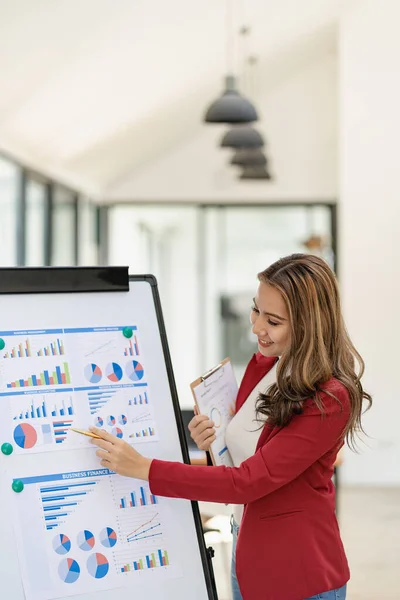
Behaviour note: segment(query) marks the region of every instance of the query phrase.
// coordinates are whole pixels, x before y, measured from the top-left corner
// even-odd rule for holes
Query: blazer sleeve
[[[216,467],[194,466],[173,462],[158,460],[152,460],[149,475],[149,482],[152,493],[161,496],[182,498],[193,500],[240,504],[247,504],[273,492],[296,478],[325,454],[342,444],[342,435],[349,418],[349,400],[347,390],[333,391],[340,402],[325,393],[321,394],[324,405],[324,414],[320,411],[313,401],[306,401],[303,414],[293,418],[289,425],[281,429],[251,457],[238,467]]]

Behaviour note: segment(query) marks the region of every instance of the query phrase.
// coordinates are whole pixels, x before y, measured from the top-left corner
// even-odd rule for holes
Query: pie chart
[[[215,428],[219,428],[221,425],[222,419],[221,414],[218,408],[214,407],[213,407],[210,412],[210,418],[214,423]]]
[[[120,415],[118,420],[121,425],[126,425],[127,421],[127,419],[126,415]]]
[[[93,363],[92,363],[90,364],[89,364],[85,367],[84,372],[86,379],[91,383],[99,383],[102,378],[102,372],[99,366]]]
[[[115,425],[115,417],[111,415],[107,417],[107,422],[109,426],[111,426]]]
[[[14,430],[13,436],[16,444],[21,448],[25,449],[29,449],[34,447],[37,441],[37,433],[35,428],[29,424],[25,423],[17,426]]]
[[[98,416],[99,417],[96,417],[95,421],[95,425],[98,427],[102,427],[103,425],[103,421],[102,417]]]
[[[90,575],[95,578],[98,579],[104,578],[107,574],[109,570],[109,564],[107,558],[103,554],[99,553],[95,553],[88,558],[87,563],[87,568]]]
[[[87,530],[84,530],[78,534],[77,541],[79,548],[84,551],[88,551],[92,550],[95,544],[95,539],[93,533]]]
[[[133,381],[138,381],[142,379],[144,375],[144,371],[143,367],[139,362],[135,361],[132,361],[127,364],[126,369],[127,376]]]
[[[58,569],[58,573],[61,580],[66,583],[69,584],[76,582],[80,575],[80,569],[79,565],[76,560],[69,558],[65,558],[60,564]]]
[[[112,528],[108,527],[107,527],[100,532],[100,540],[102,545],[107,548],[110,548],[114,547],[117,542],[117,537],[116,533]]]
[[[62,555],[66,554],[70,551],[71,547],[71,542],[69,538],[65,535],[61,534],[56,536],[53,540],[53,548],[56,553]]]
[[[105,370],[107,378],[111,381],[113,382],[117,382],[121,380],[123,376],[123,372],[121,367],[118,363],[112,362],[107,365]]]
[[[111,430],[112,435],[116,436],[116,437],[121,439],[123,436],[123,431],[118,427],[116,427]]]

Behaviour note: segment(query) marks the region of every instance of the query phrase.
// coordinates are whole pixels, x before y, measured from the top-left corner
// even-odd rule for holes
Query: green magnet
[[[1,452],[5,455],[11,455],[13,451],[13,446],[9,443],[3,443],[1,447]]]
[[[6,344],[4,340],[5,339],[0,338],[0,350],[3,350],[4,349]]]
[[[131,338],[133,334],[133,332],[132,328],[128,327],[125,327],[123,330],[123,335],[127,338]]]
[[[24,487],[24,485],[22,481],[18,480],[14,480],[12,484],[12,488],[14,492],[19,493],[23,491]]]

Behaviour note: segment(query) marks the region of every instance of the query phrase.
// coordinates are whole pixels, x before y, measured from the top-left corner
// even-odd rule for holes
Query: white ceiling
[[[258,54],[261,65],[273,64],[274,58],[298,52],[299,46],[330,26],[338,17],[340,1],[330,0],[231,0],[231,11],[235,32],[242,24],[251,25],[251,35],[246,38],[244,49],[238,35],[229,35],[230,42],[234,41],[234,60],[227,60],[227,0],[21,0],[0,0],[0,149],[33,167],[82,190],[100,197],[112,186],[198,131],[204,109],[221,91],[223,77],[230,65],[242,69],[244,53]]]

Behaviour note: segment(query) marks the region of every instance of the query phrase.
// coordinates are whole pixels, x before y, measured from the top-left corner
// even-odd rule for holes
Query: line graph
[[[153,517],[133,530],[132,532],[128,534],[126,538],[127,542],[137,541],[143,539],[147,539],[152,537],[156,537],[162,535],[162,532],[149,533],[160,527],[161,527],[161,522],[155,523],[156,520],[159,520],[159,513],[156,513]]]
[[[165,525],[160,506],[154,506],[143,507],[143,510],[139,511],[129,509],[125,511],[120,511],[117,516],[118,526],[118,538],[124,548],[148,549],[165,542]]]

